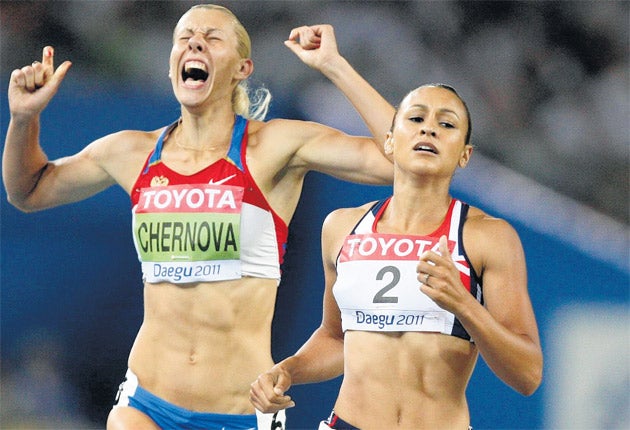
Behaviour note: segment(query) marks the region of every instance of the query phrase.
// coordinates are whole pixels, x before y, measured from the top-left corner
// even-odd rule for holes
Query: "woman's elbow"
[[[542,357],[534,363],[532,363],[528,366],[528,370],[518,385],[513,387],[516,391],[525,396],[530,396],[534,394],[540,386],[542,382],[543,376],[543,368]]]
[[[20,197],[13,194],[7,192],[7,202],[20,211],[24,213],[32,213],[44,209],[44,208],[34,205],[30,203],[28,198]]]
[[[22,212],[26,213],[31,212],[27,209],[29,208],[23,204],[23,199],[19,199],[15,197],[8,193],[7,194],[7,202],[14,207]]]
[[[529,379],[518,391],[523,395],[528,397],[534,394],[542,383],[542,375],[541,373],[538,377]]]

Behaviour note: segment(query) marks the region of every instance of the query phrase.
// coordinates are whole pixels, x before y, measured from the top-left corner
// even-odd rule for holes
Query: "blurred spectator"
[[[99,428],[82,417],[80,408],[83,403],[74,388],[64,377],[63,358],[64,345],[46,330],[32,332],[21,339],[19,345],[7,361],[7,357],[3,357],[2,377],[0,403],[0,427],[8,429],[76,429]]]

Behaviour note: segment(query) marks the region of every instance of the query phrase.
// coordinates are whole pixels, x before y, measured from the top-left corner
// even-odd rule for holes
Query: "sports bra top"
[[[375,203],[346,238],[337,259],[337,279],[333,287],[333,293],[341,312],[343,330],[380,331],[386,332],[399,331],[415,331],[438,332],[473,341],[455,315],[441,308],[431,299],[420,291],[416,268],[420,255],[427,250],[438,251],[440,236],[446,235],[453,260],[460,273],[460,277],[465,287],[479,302],[483,303],[481,282],[471,265],[462,243],[462,229],[469,208],[467,204],[455,199],[451,202],[444,221],[434,233],[424,236],[377,233],[377,223],[392,197]]]
[[[237,115],[227,156],[191,175],[183,175],[170,168],[160,160],[165,137],[177,127],[178,121],[165,128],[158,140],[155,148],[149,155],[131,193],[134,242],[142,268],[144,281],[151,283],[166,282],[177,283],[206,282],[235,279],[247,276],[280,280],[280,270],[288,234],[287,225],[272,209],[251,175],[246,164],[247,140],[247,119]]]

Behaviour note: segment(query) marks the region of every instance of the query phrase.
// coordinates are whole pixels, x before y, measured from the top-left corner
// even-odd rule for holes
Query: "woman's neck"
[[[399,186],[395,184],[392,198],[381,219],[382,226],[393,232],[419,234],[427,234],[432,232],[443,222],[452,199],[449,193],[448,187],[426,185],[422,187],[415,186],[411,187]]]
[[[226,149],[230,144],[235,118],[234,112],[230,111],[211,115],[199,116],[184,112],[181,117],[176,128],[173,132],[173,136],[174,144],[181,149],[196,151],[214,151]]]

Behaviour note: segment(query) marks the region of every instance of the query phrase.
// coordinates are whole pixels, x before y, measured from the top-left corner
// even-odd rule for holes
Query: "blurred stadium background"
[[[446,82],[457,88],[471,108],[475,151],[470,167],[457,173],[452,194],[510,221],[519,231],[527,254],[531,294],[541,331],[546,361],[545,379],[538,393],[524,399],[502,384],[480,359],[468,392],[474,429],[630,429],[630,352],[629,281],[630,87],[628,63],[630,3],[626,1],[224,1],[251,33],[256,70],[251,84],[268,86],[274,97],[270,116],[317,120],[351,133],[366,134],[367,130],[345,99],[318,73],[305,67],[282,43],[294,26],[329,22],[334,25],[341,53],[394,105],[408,90],[427,82]],[[84,202],[27,216],[8,205],[1,190],[1,313],[1,359],[0,428],[102,428],[125,370],[127,354],[142,318],[141,278],[131,238],[128,197],[116,188]],[[167,77],[172,30],[180,15],[196,2],[186,1],[0,1],[0,137],[3,142],[9,119],[6,92],[10,71],[40,58],[43,45],[55,45],[57,62],[72,59],[74,67],[44,114],[42,143],[52,159],[75,152],[93,139],[121,129],[156,129],[177,118],[179,110]],[[279,359],[297,349],[319,323],[322,284],[318,233],[324,216],[333,208],[358,204],[390,194],[390,188],[357,186],[310,173],[292,228],[274,325],[273,355]],[[340,379],[321,384],[293,388],[298,406],[289,412],[289,428],[311,428],[331,410]]]

